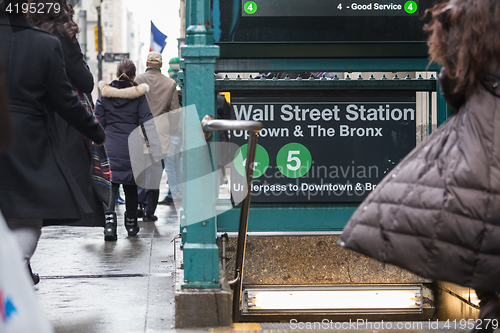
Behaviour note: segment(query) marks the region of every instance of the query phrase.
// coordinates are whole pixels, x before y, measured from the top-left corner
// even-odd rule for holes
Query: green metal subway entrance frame
[[[299,32],[280,41],[272,40],[258,41],[259,36],[270,36],[274,38],[272,34],[252,34],[252,28],[260,26],[244,25],[252,19],[236,7],[231,7],[231,15],[236,15],[233,20],[225,20],[220,16],[229,11],[228,3],[235,6],[243,1],[215,0],[186,0],[186,44],[181,51],[181,70],[179,78],[183,91],[183,106],[196,105],[197,119],[184,117],[183,132],[184,151],[194,145],[191,133],[199,131],[202,118],[207,115],[215,117],[215,92],[220,91],[248,91],[257,90],[278,91],[309,90],[314,91],[331,89],[365,91],[392,90],[437,91],[437,111],[438,125],[445,120],[449,112],[440,94],[436,80],[397,78],[389,77],[385,80],[358,80],[357,76],[346,80],[311,80],[307,77],[300,80],[214,80],[214,73],[221,72],[314,71],[351,72],[391,72],[438,71],[439,67],[428,62],[425,43],[409,41],[400,44],[396,41],[350,42],[319,40],[323,35],[329,38],[342,38],[342,34],[327,31],[323,34],[317,34],[306,44],[291,39],[305,37]],[[184,260],[184,288],[196,288],[209,289],[220,288],[219,271],[219,251],[216,244],[217,232],[238,231],[239,207],[233,208],[230,201],[216,200],[217,186],[215,181],[207,186],[208,191],[201,191],[189,181],[201,174],[209,174],[217,169],[212,157],[216,152],[183,155],[183,206],[180,213]],[[250,208],[248,231],[271,232],[320,232],[341,231],[358,205],[354,203],[253,203]],[[194,213],[201,208],[213,211],[213,217],[197,221]],[[281,19],[272,19],[264,16],[255,21],[264,24],[281,24]],[[237,27],[224,35],[224,25],[228,22],[241,25],[239,35]],[[250,36],[254,41],[237,40],[239,36]],[[419,5],[428,6],[431,0],[420,0]],[[390,18],[387,22],[404,22],[397,18]],[[412,17],[412,24],[418,24],[418,17]],[[346,26],[341,19],[336,27]],[[311,31],[307,24],[303,24],[305,31]],[[277,26],[271,26],[269,32],[275,31]],[[320,28],[329,29],[323,22]],[[372,18],[360,17],[364,20],[376,20]],[[348,20],[361,19],[355,17]],[[366,33],[370,34],[368,27]]]
[[[204,149],[196,153],[183,154],[182,158],[183,180],[183,201],[180,213],[180,226],[183,237],[184,271],[184,281],[183,288],[220,288],[218,247],[216,241],[215,202],[209,198],[215,198],[216,184],[208,182],[204,185],[206,192],[200,191],[198,184],[186,180],[195,178],[201,174],[210,174],[213,170],[210,156]],[[183,150],[189,150],[191,146],[196,148],[197,144],[191,134],[200,131],[200,122],[205,115],[214,116],[214,105],[215,101],[213,77],[215,60],[219,53],[219,46],[214,46],[213,31],[210,27],[210,9],[209,1],[201,0],[187,0],[186,5],[186,44],[181,51],[183,72],[180,78],[184,81],[183,98],[183,106],[196,105],[198,119],[188,119],[183,111]],[[198,221],[195,212],[201,209],[214,211],[213,217]]]

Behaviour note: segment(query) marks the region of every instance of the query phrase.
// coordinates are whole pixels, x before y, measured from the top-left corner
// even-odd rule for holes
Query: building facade
[[[139,74],[144,66],[140,60],[140,53],[142,45],[139,39],[139,26],[133,13],[128,11],[125,0],[70,0],[69,2],[74,6],[75,12],[74,18],[80,28],[79,41],[85,56],[93,74],[97,85],[98,69],[96,28],[98,19],[98,11],[97,6],[100,5],[101,15],[102,37],[102,79],[106,81],[112,81],[116,76],[116,70],[117,62],[104,62],[104,55],[107,53],[129,53],[129,58],[136,64]],[[97,97],[97,89],[94,89],[93,97]]]

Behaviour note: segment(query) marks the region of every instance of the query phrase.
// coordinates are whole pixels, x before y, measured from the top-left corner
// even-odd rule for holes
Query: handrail
[[[202,121],[202,127],[204,132],[209,133],[218,130],[247,130],[254,133],[258,133],[262,128],[262,123],[256,121],[238,120],[230,120],[210,119],[205,117]]]
[[[262,128],[262,123],[254,121],[236,120],[214,120],[209,116],[205,116],[201,123],[203,131],[211,136],[211,133],[216,130],[246,130],[250,132],[246,159],[245,172],[248,193],[242,203],[240,214],[238,235],[235,270],[235,279],[229,282],[233,288],[233,321],[237,322],[240,316],[240,309],[242,289],[242,284],[247,231],[251,194],[251,185],[253,177],[253,165],[255,161],[258,134]]]

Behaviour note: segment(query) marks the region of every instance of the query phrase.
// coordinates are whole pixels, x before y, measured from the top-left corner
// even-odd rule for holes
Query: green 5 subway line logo
[[[304,176],[310,170],[312,163],[312,159],[310,151],[303,145],[299,143],[289,143],[280,149],[277,155],[276,161],[277,167],[281,172],[284,175],[289,178],[298,178]]]

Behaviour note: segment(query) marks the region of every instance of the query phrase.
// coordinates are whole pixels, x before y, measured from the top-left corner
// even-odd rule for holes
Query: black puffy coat
[[[459,112],[453,116],[425,141],[406,157],[392,172],[387,175],[356,211],[342,233],[338,244],[386,263],[394,264],[426,278],[447,281],[481,290],[500,291],[500,73],[496,73],[483,82],[476,92],[467,98],[459,108]],[[463,102],[456,98],[456,106]]]
[[[5,67],[10,109],[14,131],[14,144],[0,156],[0,209],[6,218],[35,219],[45,219],[45,224],[62,223],[81,219],[83,213],[92,211],[70,174],[62,156],[54,121],[54,111],[70,124],[95,142],[102,143],[106,137],[102,128],[84,108],[69,82],[64,69],[63,54],[59,40],[48,33],[32,27],[19,16],[7,16],[2,13],[0,17],[0,55],[3,59]]]
[[[105,145],[109,157],[113,183],[133,185],[136,184],[132,168],[131,160],[129,152],[129,137],[131,133],[139,127],[149,126],[145,131],[149,134],[156,133],[155,138],[149,138],[158,153],[161,159],[161,147],[157,133],[154,125],[153,116],[148,105],[145,95],[149,88],[147,84],[141,84],[137,86],[131,86],[129,82],[114,80],[110,85],[104,82],[99,82],[99,87],[101,94],[96,103],[95,113],[98,120],[105,129],[107,136]]]

